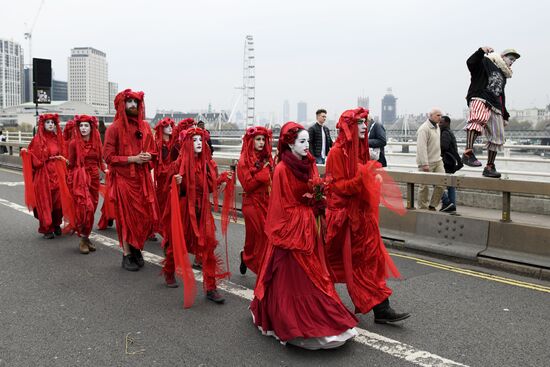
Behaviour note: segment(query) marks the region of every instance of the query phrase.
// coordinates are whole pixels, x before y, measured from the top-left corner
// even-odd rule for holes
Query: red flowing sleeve
[[[242,187],[245,192],[249,193],[253,192],[264,185],[269,182],[270,176],[270,172],[269,167],[265,167],[259,171],[256,171],[253,175],[249,166],[241,159],[238,164],[237,171],[237,175]]]
[[[303,194],[307,192],[307,183],[303,183],[296,179],[284,162],[280,162],[276,167],[273,179],[271,195],[267,218],[265,231],[270,242],[275,246],[286,249],[302,251],[309,254],[314,250],[316,242],[316,222],[312,208],[303,204],[300,200]]]
[[[350,178],[347,177],[345,157],[341,148],[335,147],[331,151],[327,161],[326,171],[334,180],[332,188],[336,193],[347,196],[351,196],[360,194],[362,185],[360,172],[358,169],[356,177]]]
[[[103,152],[106,163],[113,166],[120,165],[124,165],[128,164],[128,156],[124,156],[118,155],[118,146],[119,142],[117,128],[114,122],[107,130],[105,136],[105,140]]]

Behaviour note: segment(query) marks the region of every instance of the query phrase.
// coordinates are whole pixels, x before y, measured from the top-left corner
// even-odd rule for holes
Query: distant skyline
[[[106,52],[109,65],[109,78],[118,82],[120,89],[130,88],[144,91],[149,117],[158,109],[187,110],[208,108],[209,102],[217,110],[231,110],[237,98],[237,88],[242,82],[242,64],[244,37],[248,34],[254,35],[256,72],[256,109],[259,117],[282,119],[282,105],[286,99],[294,107],[298,101],[307,101],[307,116],[312,119],[317,108],[326,108],[330,119],[356,104],[359,96],[369,97],[372,113],[379,116],[382,97],[390,86],[397,99],[397,115],[425,113],[435,105],[457,118],[462,116],[469,79],[465,61],[478,47],[488,45],[499,51],[514,47],[523,56],[513,65],[514,73],[506,88],[508,109],[519,109],[547,106],[550,102],[550,75],[546,65],[550,55],[550,30],[546,26],[550,3],[537,1],[484,1],[441,2],[436,0],[379,2],[373,3],[344,0],[339,2],[295,1],[260,2],[240,1],[179,2],[172,0],[154,3],[142,0],[131,3],[105,1],[83,2],[63,0],[46,0],[33,31],[33,56],[51,59],[56,79],[67,81],[67,59],[73,47],[92,47]],[[11,39],[22,45],[27,63],[29,47],[24,37],[38,10],[41,0],[2,0],[3,19],[0,25],[0,38]],[[290,119],[295,118],[295,108],[290,107]]]

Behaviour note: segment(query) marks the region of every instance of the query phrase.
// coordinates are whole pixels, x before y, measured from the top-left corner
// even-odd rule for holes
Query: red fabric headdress
[[[281,161],[283,151],[290,150],[289,144],[293,144],[295,141],[300,130],[304,129],[303,125],[290,121],[285,123],[281,129],[277,149],[277,162]]]
[[[272,149],[272,141],[273,135],[271,130],[260,126],[248,128],[244,136],[241,150],[241,157],[243,157],[248,167],[255,167],[255,163],[258,161],[269,161],[271,166],[273,167]],[[265,138],[265,144],[263,150],[260,152],[256,152],[254,145],[254,138],[259,135],[263,135]]]
[[[95,116],[83,115],[76,115],[74,118],[74,129],[73,138],[76,142],[76,152],[77,156],[76,165],[79,166],[84,166],[84,155],[85,144],[90,144],[97,148],[98,154],[98,161],[101,162],[102,158],[102,151],[101,140],[100,135],[98,129],[98,121]],[[79,125],[83,122],[89,122],[91,129],[90,134],[90,138],[88,141],[84,141],[79,129]]]
[[[174,120],[168,117],[165,117],[158,122],[154,128],[155,132],[155,139],[158,140],[162,140],[163,138],[163,129],[168,126],[171,126],[173,130],[175,126],[175,124]]]
[[[175,122],[171,118],[167,117],[159,121],[154,128],[155,132],[155,139],[157,151],[159,154],[159,160],[162,159],[162,147],[164,143],[163,140],[163,129],[168,126],[172,126],[172,134],[167,144],[169,151],[174,141],[178,138],[175,129]]]
[[[126,114],[126,110],[125,101],[131,98],[138,100],[138,117],[137,115],[138,126],[141,130],[149,126],[143,121],[145,117],[144,94],[143,92],[136,92],[126,88],[125,90],[117,94],[114,101],[114,105],[116,110],[115,121],[117,125],[118,131],[122,144],[121,144],[124,155],[131,155],[127,139],[126,132],[128,129],[128,118]]]
[[[47,132],[44,125],[47,120],[53,120],[56,126],[56,134],[59,146],[59,149],[64,155],[66,151],[65,149],[65,145],[62,132],[60,125],[59,114],[43,114],[39,116],[38,129],[37,135],[41,137],[41,143],[45,144],[44,137]]]
[[[357,124],[359,119],[367,119],[369,114],[369,110],[360,107],[352,110],[346,110],[340,117],[336,127],[339,131],[339,133],[335,144],[342,146],[344,153],[347,157],[348,172],[352,178],[355,175],[358,163],[366,163],[369,159],[368,138],[363,139],[359,139]]]
[[[174,139],[178,139],[180,133],[185,130],[197,124],[193,118],[187,118],[178,122],[173,132]]]

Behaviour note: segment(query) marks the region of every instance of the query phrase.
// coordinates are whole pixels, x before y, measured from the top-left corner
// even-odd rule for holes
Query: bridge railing
[[[550,182],[529,182],[521,180],[496,180],[491,178],[479,177],[469,177],[446,174],[429,173],[419,172],[405,172],[386,170],[396,182],[405,184],[407,188],[405,197],[407,209],[415,210],[415,186],[420,184],[431,185],[450,186],[462,189],[468,189],[482,191],[500,192],[502,199],[502,207],[501,220],[505,222],[511,221],[511,207],[512,205],[511,194],[520,194],[537,195],[550,197]],[[216,156],[215,159],[219,166],[224,167],[229,167],[236,164],[238,157]],[[318,170],[322,176],[325,172],[325,165],[319,165]]]

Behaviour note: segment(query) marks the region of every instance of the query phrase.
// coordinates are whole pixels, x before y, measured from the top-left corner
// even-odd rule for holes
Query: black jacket
[[[441,154],[446,174],[447,173],[454,173],[462,168],[463,164],[460,156],[458,152],[456,139],[452,131],[447,127],[440,127],[440,138]]]
[[[386,139],[386,133],[385,129],[382,124],[378,123],[374,123],[368,135],[368,142],[369,148],[380,148],[380,153],[378,161],[382,164],[383,168],[387,166],[387,163],[385,157],[384,148],[387,144]]]
[[[321,157],[322,141],[322,137],[321,126],[316,121],[313,126],[308,129],[309,135],[309,149],[314,157]],[[322,128],[324,129],[326,142],[325,143],[326,148],[325,157],[327,156],[329,151],[332,146],[333,142],[330,136],[330,131],[327,127],[323,125]]]
[[[505,106],[505,95],[504,90],[506,83],[506,79],[503,73],[494,63],[484,56],[485,52],[480,48],[467,59],[467,65],[471,75],[471,81],[466,98],[469,107],[472,97],[482,98],[495,108],[502,111],[502,118],[507,121],[509,118],[509,114]],[[488,83],[491,75],[491,83]]]

